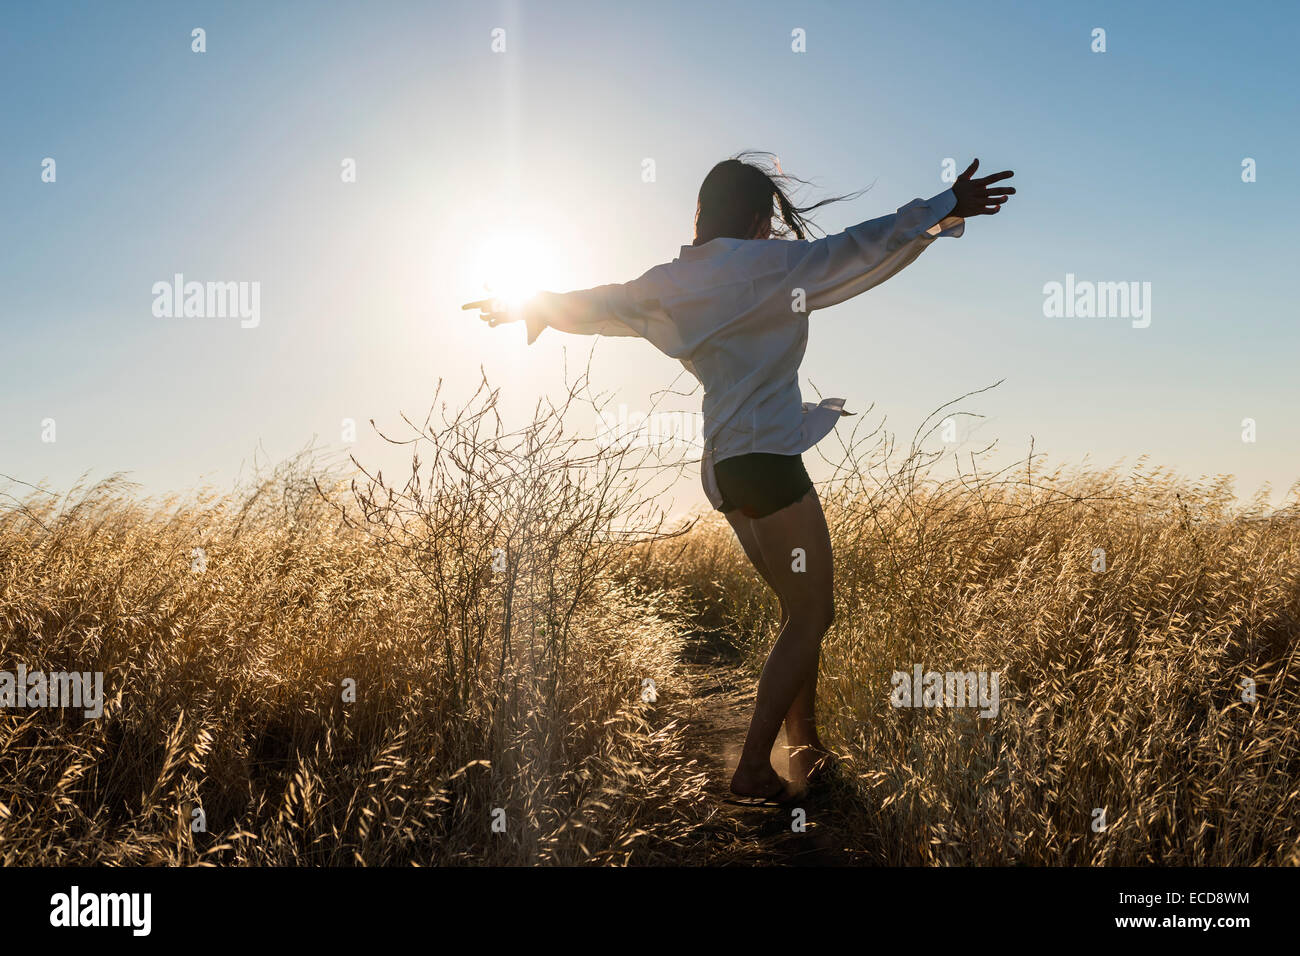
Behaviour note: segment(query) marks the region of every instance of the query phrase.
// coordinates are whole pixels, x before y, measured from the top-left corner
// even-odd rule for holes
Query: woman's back
[[[815,240],[717,238],[699,245],[682,246],[678,258],[654,267],[635,280],[559,295],[543,294],[525,310],[531,343],[547,325],[564,331],[640,336],[684,365],[704,385],[703,430],[705,456],[717,460],[757,452],[786,455],[801,453],[826,434],[830,426],[808,429],[798,383],[798,369],[807,345],[809,312],[841,302],[890,277],[915,259],[937,235],[961,236],[961,220],[945,220],[956,201],[950,189],[928,200],[914,200],[893,214],[853,226],[840,233]]]

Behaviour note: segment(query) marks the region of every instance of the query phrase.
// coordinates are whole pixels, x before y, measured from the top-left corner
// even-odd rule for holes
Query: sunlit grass
[[[498,420],[495,394],[485,390],[459,409],[386,437],[413,452],[410,472],[395,479],[292,462],[238,494],[148,504],[114,481],[60,499],[28,489],[0,511],[0,669],[104,671],[108,699],[102,718],[54,709],[0,711],[0,862],[8,864],[484,864],[698,862],[708,859],[711,802],[682,732],[690,713],[681,648],[701,632],[725,637],[758,668],[774,636],[775,604],[716,514],[669,539],[632,476],[652,475],[617,447],[594,451],[564,427],[568,406],[541,406],[531,424],[511,432]],[[850,448],[823,492],[836,555],[836,621],[824,644],[818,712],[828,742],[848,759],[836,796],[846,821],[836,838],[880,864],[1300,864],[1300,511],[1236,506],[1227,479],[1187,481],[1159,470],[1047,472],[1037,463],[939,481],[929,475],[938,458],[879,439]],[[890,674],[919,664],[928,670],[999,670],[1000,714],[891,708]],[[642,699],[645,678],[655,681],[658,700]]]
[[[881,864],[1257,865],[1300,864],[1300,516],[1293,488],[1288,509],[1236,508],[1229,478],[1191,482],[1157,469],[1045,474],[1027,467],[945,481],[928,480],[925,455],[891,468],[872,449],[849,456],[824,497],[835,550],[836,620],[823,645],[818,713],[828,743],[848,758],[838,800],[851,816],[845,841]],[[648,547],[637,562],[641,575],[688,595],[702,624],[734,635],[757,672],[774,636],[775,601],[738,554],[726,523],[712,519],[685,540]],[[889,704],[892,671],[910,672],[916,663],[935,671],[1000,671],[1001,708],[997,718],[977,720],[971,711],[896,709]],[[1105,549],[1106,571],[1096,571],[1096,549]],[[1104,809],[1105,831],[1092,829]]]
[[[628,594],[605,570],[623,543],[604,534],[611,521],[627,516],[629,501],[571,476],[559,456],[569,452],[548,412],[517,434],[493,429],[495,397],[485,393],[454,420],[418,429],[402,439],[430,460],[396,485],[362,476],[353,484],[321,479],[309,461],[290,463],[240,495],[156,504],[138,503],[118,482],[103,483],[61,500],[33,492],[0,514],[0,667],[104,672],[107,703],[99,720],[68,710],[0,711],[0,861],[6,864],[499,864],[663,861],[677,855],[703,781],[682,756],[680,729],[670,729],[682,696],[678,684],[681,633],[672,601]],[[642,699],[647,676],[660,688],[657,702]],[[201,548],[207,569],[195,571],[194,548]],[[196,809],[204,813],[205,831],[194,832]]]

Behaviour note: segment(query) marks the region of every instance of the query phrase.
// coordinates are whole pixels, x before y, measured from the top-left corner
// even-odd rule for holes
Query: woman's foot
[[[730,791],[738,797],[779,803],[797,796],[799,791],[782,777],[769,764],[764,767],[754,768],[738,766],[731,780]]]

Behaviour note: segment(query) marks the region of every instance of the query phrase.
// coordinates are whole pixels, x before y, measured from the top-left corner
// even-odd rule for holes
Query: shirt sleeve
[[[540,292],[524,308],[524,320],[527,327],[527,343],[532,344],[547,326],[563,332],[612,336],[644,336],[643,324],[639,319],[634,283],[602,285],[589,289],[563,293]]]
[[[939,237],[960,237],[964,231],[964,219],[949,215],[956,205],[956,195],[949,189],[927,200],[915,199],[892,214],[851,226],[842,232],[816,240],[789,243],[787,285],[789,289],[803,289],[807,311],[829,307],[866,291],[896,274],[916,259],[933,240]]]

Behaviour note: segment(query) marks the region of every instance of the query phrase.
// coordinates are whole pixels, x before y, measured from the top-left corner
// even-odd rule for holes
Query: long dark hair
[[[747,239],[752,237],[756,221],[761,222],[765,216],[772,220],[772,236],[806,239],[815,227],[806,217],[807,213],[830,203],[859,197],[866,189],[845,195],[830,197],[806,206],[796,206],[792,200],[794,190],[809,183],[783,172],[774,154],[746,151],[715,165],[704,179],[698,195],[694,245],[698,246],[717,238]],[[770,163],[757,157],[771,157]]]

